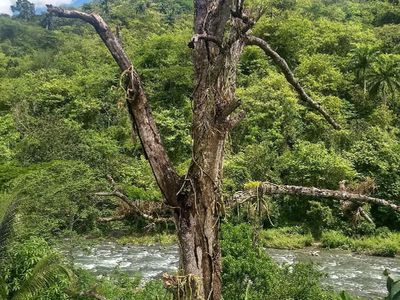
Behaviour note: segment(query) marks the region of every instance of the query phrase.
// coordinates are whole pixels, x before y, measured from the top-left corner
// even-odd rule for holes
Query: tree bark
[[[235,193],[231,201],[234,203],[242,203],[252,198],[261,196],[267,194],[272,195],[276,194],[287,195],[296,195],[323,198],[331,198],[331,199],[355,202],[359,204],[369,203],[388,207],[395,211],[400,213],[400,206],[390,201],[365,195],[352,193],[345,191],[337,190],[321,189],[313,187],[308,187],[289,185],[279,185],[268,182],[262,182],[257,187]]]
[[[237,67],[243,46],[243,41],[237,40],[228,45],[224,39],[224,32],[227,22],[231,17],[232,1],[212,1],[196,0],[195,5],[194,35],[189,45],[193,50],[193,61],[195,68],[195,89],[193,93],[193,117],[192,130],[193,144],[191,164],[182,188],[188,190],[187,198],[176,212],[176,220],[179,240],[182,251],[182,265],[185,275],[190,274],[194,276],[191,282],[192,290],[196,291],[196,299],[221,299],[221,253],[219,241],[220,214],[222,202],[220,191],[225,140],[227,133],[238,121],[243,113],[233,114],[240,104],[235,98],[235,88]]]

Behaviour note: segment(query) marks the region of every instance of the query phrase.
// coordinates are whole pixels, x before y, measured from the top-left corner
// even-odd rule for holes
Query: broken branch
[[[136,213],[145,219],[153,223],[159,223],[164,222],[173,221],[172,217],[155,217],[149,214],[143,212],[135,202],[135,201],[129,198],[126,194],[117,184],[111,175],[107,175],[106,177],[113,189],[113,191],[109,192],[97,192],[93,194],[101,197],[116,197],[120,199],[124,203],[128,205],[127,211],[121,214],[109,217],[102,217],[98,218],[98,222],[108,222],[126,219],[131,215]]]
[[[293,87],[299,95],[301,100],[310,105],[314,109],[319,112],[334,129],[339,130],[342,128],[325,109],[318,102],[314,100],[308,95],[295,77],[294,73],[292,71],[285,60],[275,51],[271,47],[268,43],[260,38],[253,36],[249,35],[245,37],[245,41],[247,45],[254,45],[260,47],[264,51],[266,55],[270,57],[282,71],[286,79]]]
[[[210,41],[217,45],[220,48],[222,48],[222,42],[217,38],[213,36],[207,35],[207,33],[202,33],[204,34],[195,34],[192,38],[188,45],[189,48],[194,49],[196,43],[200,40]]]
[[[400,206],[390,201],[361,194],[350,193],[346,191],[323,189],[313,187],[309,187],[289,185],[280,185],[267,182],[262,182],[257,187],[235,193],[232,198],[233,203],[243,203],[252,198],[261,196],[266,194],[273,195],[291,195],[306,196],[324,198],[332,198],[330,199],[349,201],[359,203],[369,203],[388,207],[400,213]]]

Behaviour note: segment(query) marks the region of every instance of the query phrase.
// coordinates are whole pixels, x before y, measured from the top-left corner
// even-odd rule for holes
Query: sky
[[[84,3],[89,2],[91,1],[89,0],[29,0],[30,2],[35,4],[35,6],[38,10],[42,10],[45,6],[45,4],[62,5],[69,5],[78,6]],[[11,14],[11,10],[10,6],[14,4],[15,4],[16,0],[0,0],[0,13]]]

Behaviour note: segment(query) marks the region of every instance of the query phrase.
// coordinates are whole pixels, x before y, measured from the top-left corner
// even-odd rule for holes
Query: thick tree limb
[[[213,42],[214,43],[219,47],[222,48],[222,42],[215,37],[213,36],[208,35],[205,33],[201,33],[203,34],[195,34],[192,38],[188,45],[189,48],[194,49],[195,43],[196,43],[200,40],[204,40]]]
[[[152,223],[160,223],[173,222],[173,218],[155,217],[152,216],[144,213],[140,213],[141,216],[148,221]],[[119,221],[127,219],[130,215],[131,214],[119,214],[121,215],[117,215],[109,217],[101,217],[96,220],[99,222],[106,223],[108,222]]]
[[[267,194],[274,195],[278,194],[285,195],[300,195],[313,197],[326,198],[355,202],[362,204],[362,203],[366,203],[389,207],[395,211],[400,213],[400,206],[393,203],[387,200],[371,197],[366,195],[350,193],[345,191],[322,189],[312,187],[308,187],[288,185],[279,185],[268,182],[263,182],[257,187],[235,193],[232,199],[232,203],[243,203],[252,198]]]
[[[246,114],[247,113],[243,110],[235,114],[230,116],[229,120],[228,121],[228,130],[231,130],[236,126],[245,118]]]
[[[114,221],[123,220],[136,213],[148,221],[155,223],[159,223],[172,222],[174,218],[170,217],[156,217],[144,212],[135,204],[133,200],[131,200],[125,195],[121,193],[111,192],[98,192],[93,195],[100,196],[109,197],[111,196],[116,197],[123,201],[124,203],[128,204],[129,208],[127,212],[120,214],[108,217],[102,217],[98,218],[98,222],[110,222]]]
[[[127,55],[123,49],[119,41],[103,19],[99,16],[95,14],[91,14],[78,11],[74,10],[67,10],[57,7],[51,5],[47,5],[47,9],[48,13],[55,15],[59,17],[75,19],[79,19],[92,25],[112,55],[122,71],[129,69],[132,65]]]
[[[98,192],[94,193],[94,195],[104,197],[109,197],[111,196],[119,198],[121,200],[130,207],[133,208],[135,208],[136,207],[132,200],[131,200],[124,194],[118,191],[114,191],[112,192]]]
[[[135,202],[135,201],[129,198],[125,193],[117,184],[111,175],[107,175],[107,179],[114,190],[110,192],[97,192],[93,194],[101,197],[115,197],[119,199],[128,206],[128,210],[124,213],[108,217],[101,217],[97,220],[100,222],[109,222],[126,219],[131,215],[135,213],[139,215],[145,219],[153,223],[159,223],[163,222],[163,223],[174,220],[170,217],[155,217],[147,213],[143,212]]]
[[[246,36],[245,41],[247,45],[255,45],[261,48],[265,53],[268,56],[276,63],[283,73],[286,79],[293,87],[299,95],[301,100],[308,104],[314,109],[320,113],[332,127],[338,130],[342,128],[325,109],[319,103],[315,101],[308,95],[295,77],[294,73],[292,71],[285,60],[275,51],[271,47],[268,43],[260,38],[253,36]]]
[[[95,14],[90,14],[73,10],[67,10],[49,5],[47,5],[48,12],[59,17],[68,18],[79,19],[92,25],[108,49],[121,70],[128,78],[126,85],[126,96],[128,109],[132,122],[133,127],[136,128],[145,154],[148,159],[157,182],[168,203],[172,205],[176,205],[176,192],[178,188],[179,177],[174,169],[172,164],[162,143],[161,138],[152,115],[147,98],[142,87],[141,81],[129,58],[125,52],[119,40],[101,17]]]

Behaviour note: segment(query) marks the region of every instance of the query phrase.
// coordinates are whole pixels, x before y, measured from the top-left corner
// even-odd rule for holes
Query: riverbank
[[[372,235],[357,237],[349,237],[338,231],[329,230],[323,233],[320,241],[315,241],[310,233],[306,233],[298,226],[277,228],[259,231],[259,237],[260,243],[266,248],[293,250],[311,247],[314,249],[337,249],[350,251],[355,253],[368,255],[390,257],[400,256],[400,233],[387,231]],[[98,243],[102,241],[110,241],[120,245],[149,246],[157,245],[166,246],[173,245],[178,243],[176,234],[168,232],[161,232],[159,233],[137,234],[123,236],[119,237],[107,236],[101,238],[89,239],[92,243]]]
[[[320,280],[326,289],[338,292],[345,290],[352,294],[370,299],[380,299],[386,295],[385,277],[382,271],[387,268],[396,276],[400,275],[399,260],[391,258],[382,258],[353,254],[346,251],[336,250],[321,250],[318,256],[311,256],[308,250],[300,249],[292,250],[273,249],[269,248],[265,250],[273,260],[280,265],[294,265],[298,263],[312,263],[319,271],[325,274]],[[164,246],[158,245],[153,246],[123,245],[108,241],[95,245],[84,251],[75,248],[71,249],[70,254],[73,262],[78,266],[89,271],[97,276],[113,274],[117,270],[129,276],[135,276],[142,279],[146,282],[159,278],[163,272],[172,273],[177,272],[179,261],[179,250],[177,245]]]
[[[157,245],[166,246],[173,245],[178,243],[176,234],[163,232],[161,233],[154,233],[143,235],[136,235],[124,236],[111,239],[120,245],[143,245],[148,246]]]
[[[279,249],[300,249],[312,246],[317,248],[349,250],[355,253],[378,256],[393,257],[400,255],[400,233],[387,231],[373,235],[358,237],[349,237],[338,231],[327,231],[323,233],[320,241],[315,241],[310,233],[303,233],[296,227],[284,227],[282,228],[263,230],[260,233],[260,239],[264,247]]]

